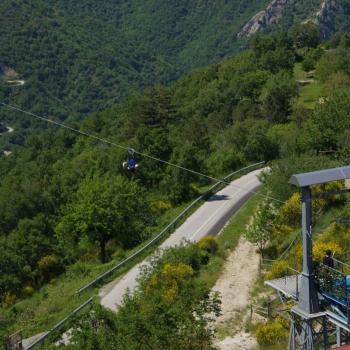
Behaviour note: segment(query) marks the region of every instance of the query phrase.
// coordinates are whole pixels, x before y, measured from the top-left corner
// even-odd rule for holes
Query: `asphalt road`
[[[257,177],[262,170],[261,169],[249,173],[234,181],[209,199],[180,226],[160,247],[162,249],[178,245],[181,241],[186,240],[195,242],[207,235],[217,235],[221,230],[233,214],[245,203],[252,194],[250,191],[256,191],[261,185]],[[110,309],[116,311],[124,295],[128,289],[132,291],[137,284],[136,279],[140,272],[140,267],[148,262],[144,261],[136,265],[121,278],[105,286],[100,290],[101,304],[105,307]]]

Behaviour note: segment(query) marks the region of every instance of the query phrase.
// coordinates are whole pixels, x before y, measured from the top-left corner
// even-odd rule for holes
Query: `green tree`
[[[316,74],[317,78],[321,80],[321,82],[325,82],[332,74],[339,72],[346,75],[350,76],[350,50],[341,48],[336,49],[328,51],[321,57],[316,66]]]
[[[100,259],[103,264],[106,260],[106,243],[112,239],[116,240],[119,245],[124,248],[131,247],[139,243],[144,236],[144,232],[146,225],[150,220],[148,216],[148,205],[144,198],[144,193],[135,181],[130,181],[118,176],[113,177],[109,176],[101,177],[88,178],[81,184],[73,202],[67,206],[65,210],[66,214],[62,218],[56,228],[57,235],[62,245],[66,247],[72,257],[76,257],[75,249],[82,237],[87,237],[91,243],[98,242],[100,250]]]
[[[315,24],[310,21],[306,23],[296,26],[291,32],[294,44],[298,49],[303,48],[314,48],[318,46],[320,42],[320,32],[319,27]]]
[[[289,74],[285,71],[281,71],[275,75],[270,78],[265,86],[261,96],[262,105],[267,118],[273,122],[279,123],[283,123],[287,121],[288,117],[291,113],[292,109],[292,98],[297,96],[297,87],[295,82]]]
[[[329,99],[329,101],[324,104],[317,107],[314,112],[305,124],[305,131],[303,135],[304,141],[308,148],[318,151],[337,151],[339,148],[339,144],[342,139],[344,134],[350,127],[350,121],[348,116],[348,112],[350,108],[350,90],[344,90],[336,91]]]
[[[276,214],[275,213],[275,209],[270,201],[263,201],[259,206],[254,214],[251,222],[247,228],[244,234],[247,240],[257,246],[259,253],[263,256],[264,249],[269,241],[271,237],[271,232],[272,226],[274,222]]]
[[[130,294],[126,294],[117,314],[108,311],[99,306],[94,306],[94,311],[82,318],[73,331],[72,342],[67,346],[67,350],[85,349],[90,350],[114,349],[133,350],[212,350],[213,330],[210,324],[220,313],[220,302],[218,294],[211,293],[210,289],[199,282],[197,277],[200,269],[203,252],[196,244],[188,244],[168,249],[152,260],[149,266],[145,267],[139,279],[137,288]]]

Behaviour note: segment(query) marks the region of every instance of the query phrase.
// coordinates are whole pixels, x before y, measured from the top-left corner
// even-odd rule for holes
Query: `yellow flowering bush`
[[[165,304],[169,304],[173,302],[182,283],[189,278],[193,276],[194,273],[192,267],[183,263],[177,265],[165,264],[163,268],[160,272],[155,274],[150,278],[146,287],[146,291],[149,293],[153,293],[155,289],[156,290],[161,291],[162,299]]]
[[[34,288],[30,285],[28,285],[24,287],[23,290],[23,294],[25,294],[27,296],[31,296],[34,292]]]
[[[282,221],[288,224],[293,226],[297,226],[301,221],[301,196],[299,192],[296,192],[292,194],[292,195],[281,207],[279,211],[279,215],[281,216]]]
[[[218,248],[218,244],[216,238],[212,236],[206,236],[199,240],[198,244],[197,242],[199,248],[202,250],[204,250],[211,254],[215,254],[217,252]]]
[[[172,204],[167,201],[164,201],[160,200],[153,203],[152,203],[151,207],[153,211],[163,213],[168,210],[172,208]]]
[[[269,271],[266,275],[266,279],[269,280],[285,276],[287,271],[288,266],[288,262],[284,260],[280,260],[282,261],[278,261],[274,262],[271,268],[270,273]]]
[[[323,258],[325,255],[327,250],[331,250],[335,255],[340,255],[343,251],[342,249],[337,243],[333,242],[327,242],[317,241],[313,246],[313,259],[317,261],[322,262]]]
[[[9,307],[15,304],[17,297],[16,299],[16,295],[8,292],[6,292],[3,299],[4,303],[6,307]]]
[[[263,324],[259,325],[256,330],[256,334],[257,342],[261,345],[272,345],[276,344],[281,341],[285,340],[288,336],[288,325],[284,319],[279,318],[274,322],[270,322]]]
[[[337,243],[333,242],[326,242],[319,240],[313,244],[313,260],[320,262],[322,262],[323,258],[325,255],[327,250],[330,250],[337,255],[343,253],[342,249]],[[302,256],[303,252],[301,243],[300,245],[299,243],[295,250],[295,254],[297,259],[302,262]]]

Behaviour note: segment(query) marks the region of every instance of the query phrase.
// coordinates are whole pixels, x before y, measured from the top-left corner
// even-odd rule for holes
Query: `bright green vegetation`
[[[294,76],[296,80],[303,80],[307,79],[307,75],[304,69],[303,68],[302,63],[296,63],[294,67]]]
[[[83,116],[90,112],[104,110],[129,96],[140,94],[144,88],[158,83],[167,84],[196,67],[201,67],[219,60],[247,47],[247,40],[238,40],[237,34],[252,16],[267,6],[268,0],[199,1],[141,0],[120,1],[104,0],[97,3],[92,0],[84,0],[77,3],[70,1],[37,0],[30,3],[23,0],[3,0],[0,5],[1,21],[0,62],[14,69],[27,83],[19,88],[5,88],[5,94],[15,104],[34,111],[62,118],[74,115]],[[271,32],[282,31],[286,32],[293,26],[314,16],[320,10],[321,0],[292,1],[284,11],[282,19],[267,29]],[[323,34],[327,37],[336,31],[348,31],[348,0],[342,0],[341,10],[331,14],[332,23],[322,23]]]
[[[79,122],[73,117],[66,119],[70,125],[171,162],[218,177],[251,162],[263,160],[269,161],[273,175],[264,177],[264,182],[271,195],[281,200],[288,200],[295,190],[286,184],[293,173],[348,163],[350,92],[349,39],[345,36],[333,38],[325,47],[318,47],[314,39],[317,28],[309,25],[304,28],[305,36],[300,36],[300,31],[269,37],[256,37],[247,51],[205,68],[197,69],[169,87],[158,86],[147,89],[143,95],[129,98],[123,103],[101,112],[91,114]],[[11,156],[0,158],[0,261],[2,271],[0,278],[0,299],[6,311],[1,321],[1,331],[5,333],[16,325],[15,318],[27,326],[28,319],[21,315],[30,311],[49,288],[75,268],[84,270],[91,266],[91,277],[119,258],[127,255],[134,249],[148,240],[164,222],[164,216],[198,195],[198,188],[209,184],[208,180],[147,159],[136,158],[141,166],[136,175],[126,174],[120,165],[127,159],[126,152],[55,127],[45,125],[38,121],[33,122],[26,116],[11,111],[2,124],[14,126],[16,132],[2,136],[1,143],[15,152]],[[316,68],[316,77],[323,86],[326,99],[312,110],[297,105],[298,91],[293,73],[296,63],[302,63],[304,69]],[[267,211],[264,202],[257,212],[257,220],[264,226],[264,237],[259,237],[252,229],[252,238],[265,256],[276,257],[290,243],[295,228],[275,227],[285,234],[276,234],[276,239],[266,241],[272,218],[261,214]],[[149,303],[137,304],[138,300],[131,300],[129,306],[138,312],[144,307],[148,309],[142,322],[146,323],[166,309],[154,310]],[[51,307],[60,315],[65,314],[62,300],[44,304],[42,313]],[[205,300],[206,294],[193,287],[193,301]],[[163,335],[150,332],[150,336],[164,348]],[[209,273],[222,263],[211,256],[213,267],[207,266]],[[33,329],[39,329],[43,323],[40,312]],[[179,299],[175,313],[190,301]],[[184,310],[185,319],[181,318],[180,327],[192,319]],[[76,286],[68,281],[67,292],[71,293]],[[207,346],[210,342],[203,328],[199,328],[203,333]],[[140,298],[148,297],[155,302],[145,289]],[[35,292],[34,302],[24,300]],[[203,275],[203,280],[210,285],[214,282]],[[71,298],[67,303],[69,307],[76,304]],[[190,264],[196,275],[200,270]],[[53,286],[52,295],[60,292]],[[124,333],[117,333],[114,342]],[[191,333],[197,342],[198,333]],[[196,280],[204,289],[209,287]],[[290,220],[296,219],[292,211]],[[194,303],[187,309],[193,311]]]
[[[301,89],[299,100],[300,105],[306,108],[310,109],[314,109],[319,102],[321,97],[322,97],[323,89],[322,85],[317,82],[313,82],[306,86]]]
[[[13,112],[18,121],[14,126],[17,132],[6,135],[3,142],[16,143],[17,150],[9,157],[3,157],[0,162],[1,185],[0,190],[0,246],[6,252],[0,258],[6,269],[0,279],[1,300],[10,305],[28,289],[36,289],[61,273],[77,261],[108,261],[116,254],[132,249],[149,238],[164,212],[198,195],[198,186],[208,185],[208,181],[186,172],[145,159],[137,159],[142,167],[135,177],[125,173],[121,166],[127,156],[124,151],[103,145],[65,130],[50,126],[47,130],[37,129],[33,132],[23,127],[28,117]],[[293,48],[289,39],[281,37],[277,39],[257,39],[252,50],[210,67],[196,71],[169,88],[157,87],[150,89],[142,96],[131,99],[113,109],[91,115],[81,123],[81,129],[108,138],[125,146],[129,145],[153,156],[218,177],[251,162],[273,159],[278,156],[279,148],[274,138],[267,135],[274,125],[285,123],[292,110],[292,99],[296,94],[295,83],[290,74],[293,67]],[[286,59],[279,62],[271,60],[276,53]]]
[[[120,250],[115,253],[113,258],[107,263],[102,265],[97,261],[79,261],[69,267],[65,273],[53,279],[37,291],[29,291],[32,295],[18,302],[12,308],[4,307],[1,308],[1,313],[6,321],[2,326],[7,328],[7,333],[12,333],[19,329],[21,330],[24,337],[28,337],[41,332],[46,331],[51,328],[92,295],[97,295],[101,285],[98,285],[80,295],[76,295],[76,291],[106,271],[138,250],[142,246],[138,246],[133,249],[126,252]],[[157,243],[155,245],[116,272],[104,279],[103,283],[121,276],[134,265],[146,258],[150,253],[156,249]],[[159,227],[154,228],[156,234],[184,209],[190,203],[185,203],[167,211],[161,218],[159,222]]]
[[[217,252],[215,241],[206,239],[205,243],[183,245],[179,247],[167,249],[161,257],[152,261],[152,265],[145,270],[139,282],[139,289],[131,296],[126,296],[117,314],[104,310],[98,306],[94,307],[94,312],[90,313],[85,317],[80,318],[74,325],[73,342],[64,349],[104,349],[108,343],[108,349],[190,349],[213,349],[211,343],[213,332],[208,326],[210,322],[220,312],[220,303],[218,295],[210,293],[210,289],[199,282],[198,277],[200,271],[212,258]],[[96,332],[95,324],[99,325]]]

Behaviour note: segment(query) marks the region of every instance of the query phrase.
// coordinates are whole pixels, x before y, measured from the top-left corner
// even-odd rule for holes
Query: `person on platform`
[[[331,250],[327,250],[326,253],[326,254],[323,259],[323,264],[329,267],[334,268],[334,264],[333,255]]]

